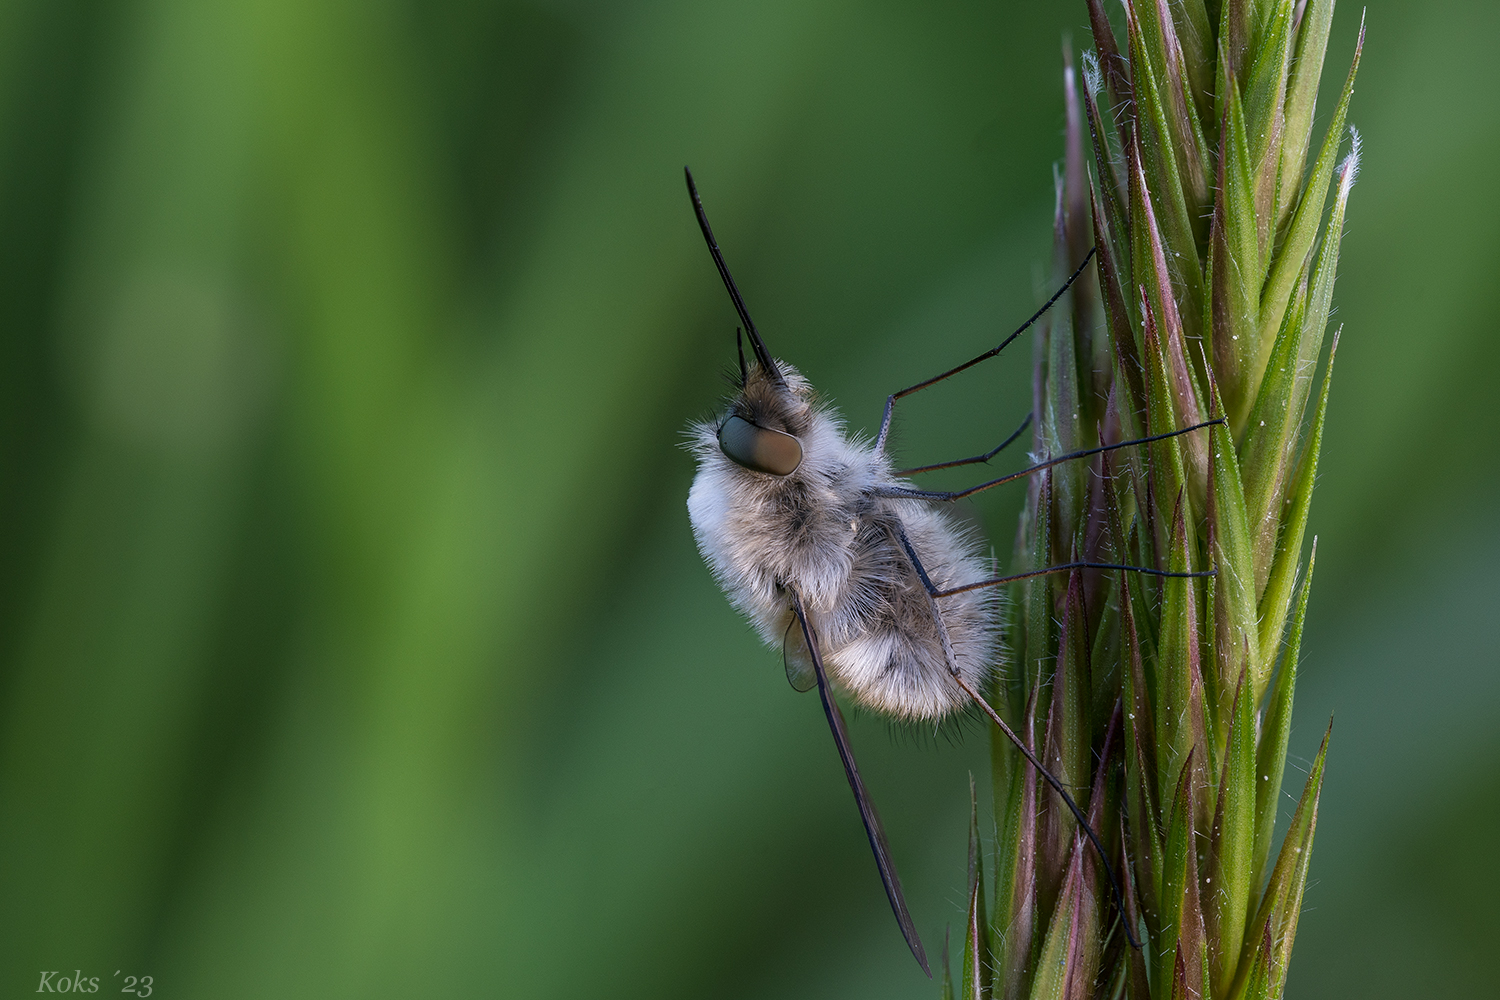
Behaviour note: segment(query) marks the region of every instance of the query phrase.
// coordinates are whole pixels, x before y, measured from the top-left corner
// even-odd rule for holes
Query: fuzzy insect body
[[[1222,418],[1148,437],[1057,456],[958,492],[916,489],[895,471],[884,449],[896,401],[997,355],[1059,299],[1090,262],[1092,250],[1051,300],[998,346],[955,368],[888,396],[879,436],[873,443],[848,435],[838,414],[818,402],[807,380],[793,367],[770,357],[723,259],[689,173],[686,181],[703,236],[751,345],[755,363],[749,366],[741,349],[738,391],[717,420],[690,425],[688,444],[700,466],[688,498],[689,515],[699,550],[734,606],[748,617],[768,645],[782,647],[788,678],[799,691],[816,687],[893,910],[906,941],[925,973],[932,974],[903,895],[879,817],[854,759],[843,717],[829,688],[835,684],[859,704],[904,720],[936,720],[975,703],[1019,750],[1064,803],[1099,855],[1121,913],[1125,906],[1104,845],[1068,791],[982,695],[997,667],[999,586],[1017,579],[1087,568],[1142,572],[1165,576],[1212,575],[1092,562],[1075,562],[998,578],[973,537],[933,503],[951,502],[1074,459],[1196,431]],[[1009,439],[983,455],[913,471],[986,462],[1018,437],[1025,423]],[[1140,947],[1127,922],[1123,932],[1132,946]]]
[[[692,425],[689,444],[699,466],[687,505],[699,550],[733,605],[750,619],[767,645],[784,651],[795,687],[810,686],[803,643],[788,594],[800,593],[831,681],[860,705],[905,720],[936,720],[969,706],[970,698],[954,679],[942,633],[959,673],[971,688],[983,689],[996,665],[998,600],[992,588],[958,594],[941,603],[941,632],[930,595],[902,545],[902,533],[919,553],[930,582],[945,590],[976,584],[993,575],[992,561],[980,555],[977,541],[947,514],[925,502],[882,496],[878,493],[910,486],[894,473],[889,457],[868,442],[848,436],[837,413],[819,404],[806,380],[791,366],[776,360],[779,381],[757,365],[748,371],[746,382],[719,420]],[[736,416],[757,428],[788,433],[802,444],[801,462],[783,477],[745,467],[727,456],[719,441],[724,422]]]

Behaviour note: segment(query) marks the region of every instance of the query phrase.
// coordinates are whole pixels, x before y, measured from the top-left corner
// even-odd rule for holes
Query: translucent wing
[[[799,692],[808,692],[817,685],[817,675],[810,650],[798,619],[794,617],[788,626],[783,638],[783,658],[787,679],[793,689]]]
[[[891,906],[903,935],[923,971],[931,978],[931,971],[921,942],[906,904],[900,883],[878,813],[864,785],[851,749],[844,720],[830,690],[819,652],[799,595],[791,590],[792,605],[812,666],[821,701],[852,791],[854,795]]]

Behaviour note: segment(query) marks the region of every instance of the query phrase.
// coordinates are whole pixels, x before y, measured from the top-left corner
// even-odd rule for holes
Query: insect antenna
[[[743,348],[743,331],[741,327],[736,327],[736,343],[740,377],[740,385],[742,389],[748,382],[748,376],[746,363]]]
[[[1020,335],[1037,322],[1061,297],[1081,275],[1093,257],[1097,248],[1091,247],[1080,264],[1058,290],[1029,318],[995,347],[947,371],[889,395],[887,399],[875,447],[877,451],[883,450],[887,441],[896,401],[951,377],[997,355]]]
[[[763,370],[779,384],[785,384],[778,367],[774,363],[751,318],[715,239],[689,168],[684,167],[686,183],[699,225],[722,280],[743,323],[757,361]]]
[[[879,815],[865,787],[852,751],[843,717],[831,694],[819,646],[806,614],[800,594],[794,589],[788,588],[793,609],[808,647],[821,702],[836,744],[849,784],[854,795],[885,890],[901,931],[919,965],[930,980],[932,975],[924,949],[905,901],[901,885]]]

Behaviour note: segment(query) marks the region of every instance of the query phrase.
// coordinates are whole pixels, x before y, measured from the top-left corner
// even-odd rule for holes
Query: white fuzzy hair
[[[733,605],[749,618],[767,645],[779,649],[794,620],[788,589],[800,593],[831,681],[862,705],[905,720],[936,720],[966,706],[968,697],[951,676],[928,594],[898,539],[903,528],[931,581],[940,591],[975,583],[992,576],[993,568],[970,535],[930,502],[872,496],[877,488],[909,485],[895,476],[888,458],[863,439],[849,437],[838,414],[818,405],[806,380],[788,364],[778,362],[784,383],[752,366],[746,384],[719,419],[690,426],[688,446],[700,464],[687,503],[698,548]],[[998,596],[989,587],[938,600],[957,670],[971,688],[983,690],[996,662]],[[743,468],[721,451],[717,430],[730,414],[797,437],[804,453],[800,466],[784,477]]]

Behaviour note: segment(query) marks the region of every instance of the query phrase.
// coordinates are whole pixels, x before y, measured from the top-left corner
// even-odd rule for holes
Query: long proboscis
[[[698,223],[723,282],[744,325],[745,331],[751,342],[754,354],[761,369],[778,382],[784,382],[780,373],[756,328],[713,234],[690,170],[686,165],[684,171],[688,189]]]
[[[900,882],[878,813],[861,777],[850,745],[844,720],[830,690],[819,647],[799,595],[790,589],[793,610],[800,624],[814,667],[819,695],[854,797],[892,909],[904,938],[923,971],[931,979],[932,975],[924,949],[905,900]]]

